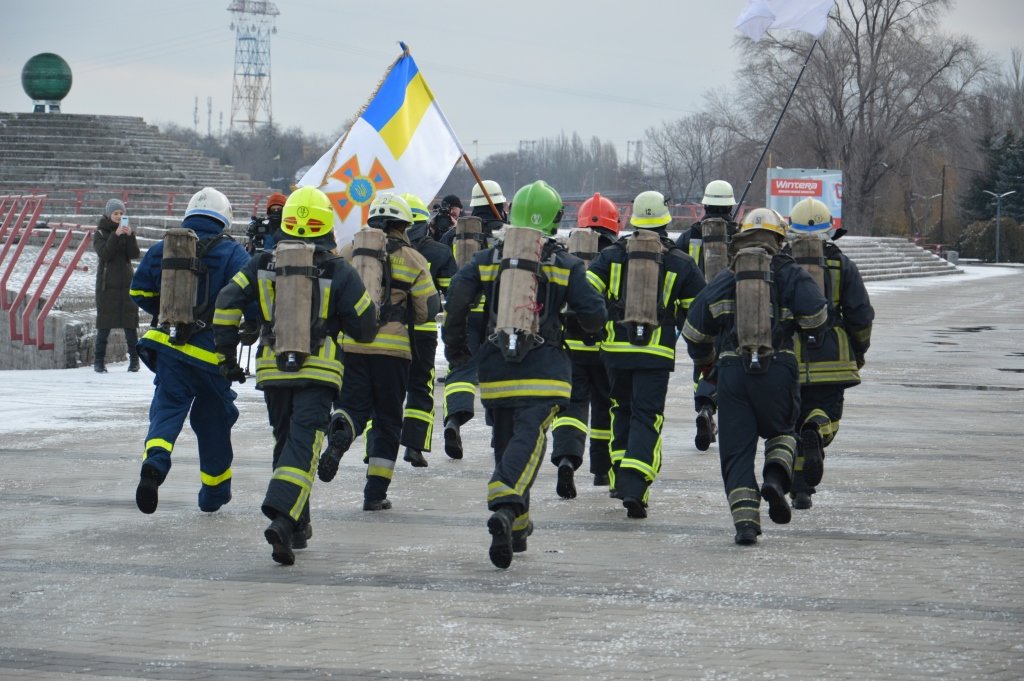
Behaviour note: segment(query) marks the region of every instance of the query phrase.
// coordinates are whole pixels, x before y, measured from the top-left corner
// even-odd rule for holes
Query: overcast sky
[[[624,156],[628,141],[642,139],[646,128],[700,109],[705,90],[729,85],[737,65],[733,24],[747,0],[512,0],[393,0],[379,3],[338,0],[275,0],[280,13],[272,41],[273,114],[278,124],[331,135],[362,106],[399,50],[398,39],[406,42],[466,149],[475,157],[517,148],[519,141],[574,131],[614,142]],[[63,104],[63,112],[142,116],[148,123],[193,126],[196,96],[199,100],[201,133],[208,129],[207,98],[212,98],[212,130],[218,132],[222,112],[226,130],[230,113],[235,41],[227,0],[91,0],[87,2],[2,0],[4,32],[0,47],[0,111],[32,111],[20,81],[21,68],[32,55],[54,51],[68,60],[74,75],[73,88]],[[943,23],[944,31],[968,33],[996,58],[1007,62],[1011,48],[1024,45],[1024,0],[960,0]]]

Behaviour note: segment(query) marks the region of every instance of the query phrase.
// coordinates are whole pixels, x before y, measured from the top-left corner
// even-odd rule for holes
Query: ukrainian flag
[[[403,53],[392,65],[351,128],[312,166],[297,184],[319,186],[331,199],[338,218],[335,231],[339,245],[344,245],[365,222],[370,204],[378,191],[410,192],[429,202],[433,198],[464,151],[407,47],[402,43]]]
[[[434,97],[411,56],[403,56],[392,70],[380,87],[376,96],[368,105],[362,116],[380,135],[396,159],[400,159],[408,147],[423,118],[434,101]]]

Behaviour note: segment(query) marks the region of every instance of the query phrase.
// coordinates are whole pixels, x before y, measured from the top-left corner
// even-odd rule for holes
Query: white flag
[[[736,21],[736,28],[757,43],[769,28],[799,30],[810,34],[819,39],[826,29],[829,14],[834,4],[834,0],[748,0],[747,6]]]

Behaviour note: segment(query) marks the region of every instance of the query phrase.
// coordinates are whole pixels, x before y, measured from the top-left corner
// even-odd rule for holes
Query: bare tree
[[[986,64],[969,38],[942,35],[936,32],[937,18],[949,7],[949,0],[840,0],[832,14],[828,33],[820,40],[821,48],[811,61],[783,123],[789,134],[782,136],[805,151],[807,165],[841,168],[844,173],[844,222],[851,230],[865,232],[871,228],[874,216],[874,194],[887,174],[905,171],[919,149],[939,145],[966,105],[972,87],[982,79]],[[747,94],[771,112],[778,112],[810,47],[810,40],[768,40],[756,45],[744,40],[747,65],[741,75]],[[766,120],[752,121],[767,126]]]

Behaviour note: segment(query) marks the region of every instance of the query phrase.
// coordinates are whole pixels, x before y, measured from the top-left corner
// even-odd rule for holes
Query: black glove
[[[458,369],[472,360],[472,354],[468,346],[459,344],[461,345],[446,345],[445,351],[445,355],[451,369]]]
[[[259,340],[260,328],[258,322],[243,321],[239,328],[239,339],[242,345],[251,346]]]
[[[224,356],[223,360],[219,362],[218,367],[219,373],[225,378],[232,382],[244,383],[246,379],[245,373],[237,362],[236,351],[235,347],[222,346],[216,349],[217,353]]]
[[[603,340],[604,334],[602,333],[596,333],[592,334],[582,334],[582,342],[587,346],[594,346],[598,344]]]

